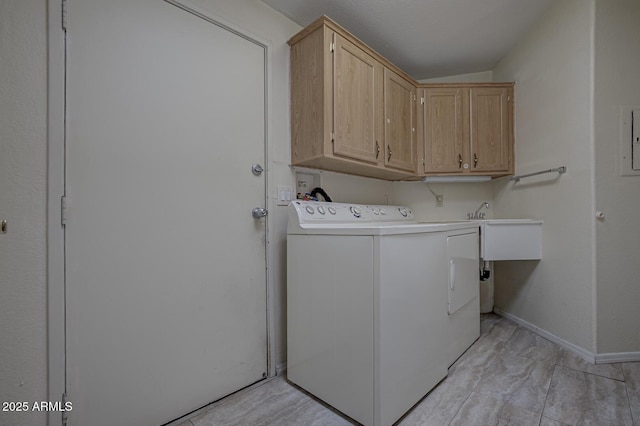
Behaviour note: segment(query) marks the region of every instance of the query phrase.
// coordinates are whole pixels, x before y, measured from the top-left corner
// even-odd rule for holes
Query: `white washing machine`
[[[416,223],[411,209],[399,206],[373,206],[296,201],[290,203],[287,244],[287,375],[289,380],[364,425],[392,425],[447,375],[447,367],[460,355],[461,342],[465,340],[463,352],[479,336],[478,227],[473,223]],[[464,335],[464,339],[451,339],[453,329]],[[457,313],[476,312],[475,319]]]

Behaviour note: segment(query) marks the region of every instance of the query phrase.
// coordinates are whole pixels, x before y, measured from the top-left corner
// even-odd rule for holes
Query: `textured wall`
[[[47,153],[46,134],[47,100],[46,69],[47,63],[46,0],[2,0],[0,4],[0,114],[0,219],[8,219],[8,233],[0,237],[0,401],[22,401],[33,402],[47,399],[46,349],[47,339],[46,312],[46,188]],[[0,425],[46,425],[46,414],[36,412],[22,413],[0,412]]]
[[[594,331],[594,261],[593,158],[593,1],[575,0],[558,0],[533,30],[506,56],[494,70],[493,76],[495,81],[516,81],[515,107],[516,173],[524,174],[561,166],[567,166],[567,173],[556,180],[554,174],[526,179],[515,185],[505,181],[495,182],[495,215],[499,217],[529,217],[543,220],[543,261],[497,262],[495,269],[495,306],[590,352],[595,352]]]
[[[420,80],[419,83],[451,83],[474,82],[493,82],[493,72],[490,70],[488,71],[450,76],[442,77]]]

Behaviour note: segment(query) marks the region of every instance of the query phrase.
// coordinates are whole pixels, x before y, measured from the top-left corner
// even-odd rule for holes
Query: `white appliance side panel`
[[[446,242],[444,233],[425,233],[376,237],[376,262],[378,266],[376,301],[376,366],[375,425],[391,425],[414,405],[446,376],[448,368],[446,334],[447,310],[446,306],[447,294]]]
[[[449,301],[447,332],[448,336],[448,365],[452,364],[470,347],[480,334],[479,280],[478,231],[460,235],[449,235],[447,242],[448,291]]]
[[[450,366],[480,337],[480,309],[479,298],[476,298],[457,310],[455,313],[448,316],[447,335],[448,333],[448,365]]]
[[[287,241],[287,331],[288,335],[287,374],[289,380],[361,423],[368,425],[373,425],[373,352],[374,339],[373,306],[373,236],[289,235]]]
[[[479,298],[479,246],[478,233],[476,232],[457,235],[450,235],[447,239],[447,262],[449,271],[448,308],[448,313],[452,314],[475,298]]]

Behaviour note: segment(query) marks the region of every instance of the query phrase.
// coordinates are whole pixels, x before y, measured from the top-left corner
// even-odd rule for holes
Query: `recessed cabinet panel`
[[[416,168],[415,153],[416,149],[415,138],[415,114],[414,110],[416,87],[392,71],[385,69],[384,74],[384,96],[385,118],[384,123],[385,133],[385,164],[390,167],[398,168],[415,173]]]
[[[509,169],[508,150],[509,117],[508,112],[508,91],[504,88],[475,88],[470,90],[471,110],[471,135],[470,142],[471,166],[473,171],[505,171]]]
[[[335,65],[334,94],[334,154],[352,158],[373,163],[377,163],[380,156],[380,145],[378,131],[381,116],[380,112],[381,100],[382,65],[355,45],[336,34],[334,61]]]
[[[463,94],[467,93],[459,88],[434,88],[425,90],[424,96],[425,102],[425,135],[425,152],[424,159],[425,171],[436,172],[463,172],[463,143],[464,133]]]

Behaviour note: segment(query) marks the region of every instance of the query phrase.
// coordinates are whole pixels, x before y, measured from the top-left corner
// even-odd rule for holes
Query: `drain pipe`
[[[484,281],[488,280],[491,274],[490,267],[490,262],[488,261],[483,261],[483,265],[480,269],[480,281]]]

